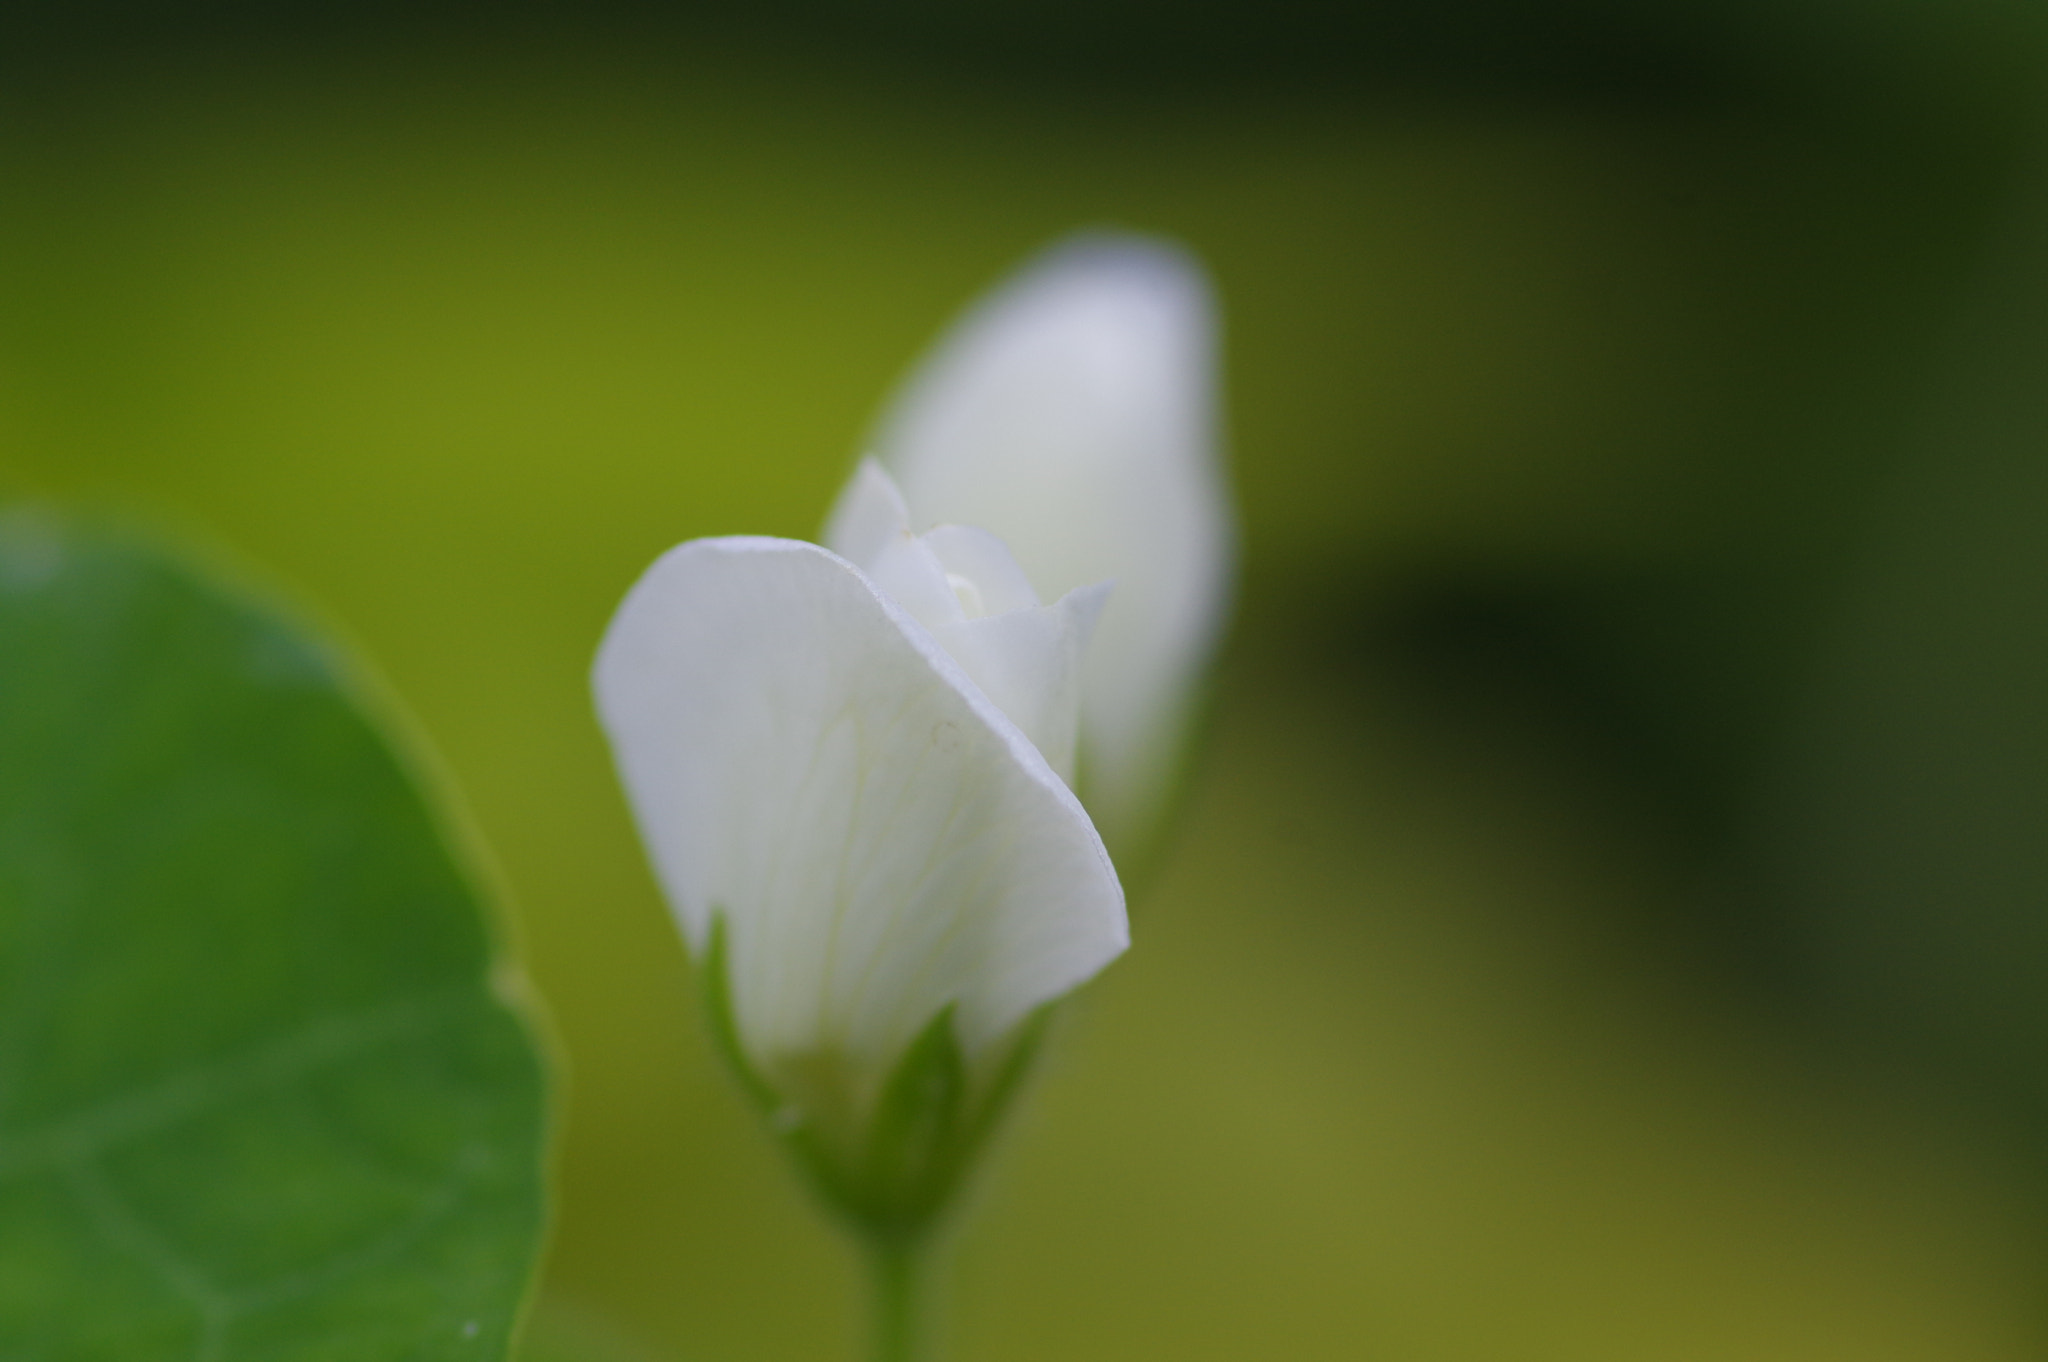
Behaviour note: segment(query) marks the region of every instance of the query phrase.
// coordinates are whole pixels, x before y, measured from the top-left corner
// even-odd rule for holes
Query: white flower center
[[[967,619],[983,618],[987,613],[979,587],[968,577],[955,572],[946,572],[946,580]]]
[[[1043,605],[1025,573],[1000,537],[975,527],[945,523],[916,534],[898,489],[878,465],[866,460],[844,492],[827,531],[828,546],[854,564],[879,589],[926,629],[990,700],[1027,736],[1061,777],[1072,779],[1080,700],[1080,658],[1107,593],[1107,584],[1080,588],[1050,605]]]

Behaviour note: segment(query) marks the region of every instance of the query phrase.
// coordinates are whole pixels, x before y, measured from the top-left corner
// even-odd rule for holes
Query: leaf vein
[[[154,1233],[88,1160],[76,1159],[62,1163],[63,1180],[96,1228],[113,1244],[147,1266],[199,1313],[200,1327],[193,1362],[218,1362],[235,1308],[233,1302]]]
[[[297,1031],[212,1063],[190,1067],[19,1136],[0,1135],[0,1183],[45,1170],[53,1165],[93,1159],[112,1147],[223,1105],[249,1093],[281,1086],[325,1067],[438,1028],[450,1021],[459,1003],[474,995],[474,985],[467,981],[399,997],[373,1007],[323,1018]]]

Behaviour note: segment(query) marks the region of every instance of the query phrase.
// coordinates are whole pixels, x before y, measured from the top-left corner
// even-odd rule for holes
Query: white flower
[[[1115,583],[1084,663],[1080,720],[1080,792],[1113,846],[1143,843],[1159,814],[1203,664],[1215,642],[1225,609],[1233,538],[1218,453],[1213,304],[1196,264],[1175,248],[1136,237],[1085,237],[1051,251],[967,314],[906,384],[880,425],[872,447],[900,486],[914,524],[949,522],[982,527],[1007,544],[1044,600],[1099,581]]]
[[[948,1144],[893,1190],[864,1185],[878,1107],[912,1047],[936,1027],[972,1088],[986,1096],[1024,1019],[1093,975],[1128,944],[1122,889],[1089,818],[1033,738],[1072,746],[1075,659],[1102,593],[1085,591],[1041,607],[997,540],[962,529],[909,536],[885,476],[867,469],[849,502],[844,539],[874,574],[817,545],[759,537],[694,540],[666,553],[630,591],[605,636],[594,671],[598,706],[646,846],[686,938],[701,960],[719,942],[722,995],[741,1067],[827,1184],[849,1202],[918,1205],[871,1212],[913,1219],[940,1195],[957,1152]],[[943,1118],[964,1130],[977,1122],[954,1111]]]
[[[824,546],[761,538],[702,539],[669,551],[627,595],[600,648],[595,678],[599,710],[656,873],[705,977],[718,1031],[748,1086],[833,1201],[884,1242],[921,1234],[988,1128],[1029,1051],[1032,1016],[1100,970],[1128,944],[1122,891],[1101,838],[1070,785],[1123,844],[1143,842],[1160,809],[1201,665],[1215,641],[1226,593],[1231,534],[1217,457],[1212,308],[1199,271],[1176,250],[1136,239],[1102,237],[1058,249],[972,312],[906,387],[831,516]]]

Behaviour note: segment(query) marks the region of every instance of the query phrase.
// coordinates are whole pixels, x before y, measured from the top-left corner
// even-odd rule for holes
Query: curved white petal
[[[868,560],[852,560],[883,593],[929,629],[967,618],[964,603],[937,554],[923,538],[900,533],[885,541]]]
[[[1037,608],[1041,603],[1026,573],[999,537],[980,527],[941,523],[922,536],[951,582],[971,584],[977,608],[966,611],[969,618]]]
[[[1035,606],[934,627],[932,633],[990,700],[1021,729],[1061,778],[1072,784],[1080,713],[1083,658],[1110,588],[1108,582],[1076,589],[1051,606]]]
[[[863,460],[841,494],[827,522],[826,545],[864,571],[873,584],[927,628],[992,702],[1024,732],[1063,780],[1073,784],[1082,691],[1083,656],[1113,584],[1104,582],[1074,589],[1051,607],[1042,606],[1027,574],[999,537],[979,527],[945,523],[915,535],[902,494],[886,471],[871,458]]]
[[[799,541],[734,537],[685,543],[660,559],[626,597],[601,646],[594,675],[599,709],[655,869],[688,940],[701,952],[714,914],[724,914],[734,1021],[742,1048],[765,1075],[821,1060],[849,1066],[866,1095],[939,1009],[953,1003],[959,1039],[971,1059],[1033,1009],[1089,978],[1128,944],[1121,887],[1086,813],[1037,750],[926,632],[843,558]]]
[[[914,532],[909,513],[897,484],[873,457],[864,457],[839,495],[827,520],[822,542],[837,555],[857,564],[868,564],[892,538]]]
[[[918,525],[946,521],[985,527],[1008,544],[1043,600],[1104,579],[1117,583],[1086,658],[1081,723],[1083,793],[1113,843],[1141,836],[1157,810],[1199,669],[1215,641],[1226,597],[1232,536],[1219,461],[1213,305],[1201,271],[1180,250],[1138,237],[1100,237],[1057,247],[969,313],[908,382],[883,420],[875,444]]]

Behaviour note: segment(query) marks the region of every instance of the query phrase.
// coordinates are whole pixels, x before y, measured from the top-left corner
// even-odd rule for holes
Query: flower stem
[[[876,1237],[869,1239],[867,1246],[873,1294],[873,1362],[921,1362],[924,1356],[920,1326],[923,1257],[921,1237]]]

